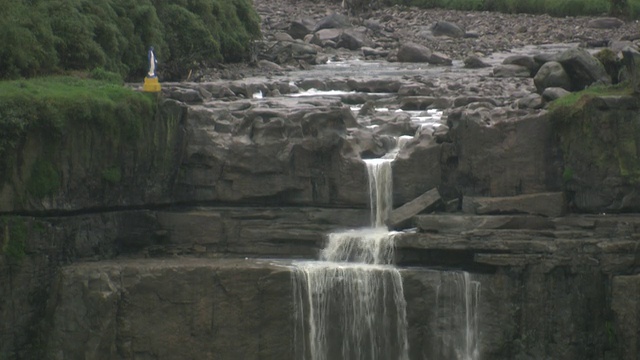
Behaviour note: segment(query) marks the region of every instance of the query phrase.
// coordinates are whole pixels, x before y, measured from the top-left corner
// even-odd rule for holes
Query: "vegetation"
[[[122,177],[120,169],[116,167],[111,167],[104,170],[103,169],[102,175],[104,180],[111,184],[116,184],[120,182]]]
[[[259,36],[259,18],[253,9],[251,0],[38,0],[20,1],[10,0],[0,0],[0,44],[0,78],[8,79],[59,73],[70,70],[88,71],[99,68],[116,73],[125,78],[140,78],[147,69],[147,49],[153,45],[159,62],[159,73],[166,77],[176,76],[195,65],[211,65],[217,62],[242,60],[248,55],[251,41]]]
[[[597,98],[609,96],[632,95],[633,91],[627,82],[612,86],[592,86],[582,91],[567,95],[553,102],[550,107],[550,115],[560,142],[565,159],[565,167],[563,175],[563,179],[566,183],[574,178],[574,174],[584,170],[587,163],[590,172],[599,172],[606,175],[611,171],[628,183],[637,186],[640,182],[640,163],[638,159],[638,150],[640,145],[636,135],[640,133],[640,125],[635,120],[636,112],[622,109],[599,110],[599,106],[602,101]],[[634,96],[631,101],[640,102],[638,98]]]
[[[472,10],[495,11],[510,13],[525,13],[542,14],[544,13],[556,16],[597,15],[608,14],[616,16],[628,17],[636,19],[640,17],[640,0],[387,0],[387,3],[409,5],[427,8],[445,8],[461,10]]]
[[[89,126],[96,129],[102,137],[115,144],[125,141],[132,142],[140,137],[144,121],[150,121],[155,114],[155,98],[152,94],[140,93],[111,82],[67,76],[38,78],[0,82],[0,130],[2,134],[0,138],[0,182],[7,180],[16,149],[25,141],[28,132],[31,136],[40,136],[39,141],[46,149],[32,167],[30,179],[27,183],[28,191],[37,198],[42,198],[52,193],[60,185],[60,174],[52,165],[56,145],[71,129]],[[108,174],[105,178],[113,180],[117,178],[116,174]]]
[[[602,85],[592,86],[578,92],[573,92],[554,101],[550,106],[549,110],[559,119],[568,116],[585,110],[585,107],[588,102],[595,97],[599,96],[616,95],[631,95],[633,91],[627,82],[626,82],[611,86]]]
[[[0,220],[0,239],[2,239],[0,249],[0,254],[5,256],[9,261],[11,263],[19,263],[26,255],[27,226],[25,222],[19,218],[3,217]]]

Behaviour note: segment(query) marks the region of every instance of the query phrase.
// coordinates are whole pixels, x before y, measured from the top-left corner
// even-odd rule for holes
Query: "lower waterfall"
[[[394,238],[397,233],[389,232],[384,224],[392,208],[392,183],[391,164],[393,159],[365,160],[369,182],[372,227],[328,234],[326,243],[317,261],[298,261],[293,263],[292,285],[294,300],[295,337],[294,342],[296,359],[309,360],[409,360],[407,309],[400,270],[394,266]],[[436,328],[435,334],[429,342],[436,343],[429,358],[433,360],[478,360],[476,311],[479,283],[471,281],[468,272],[443,272],[442,283],[438,284],[436,318],[431,326]]]

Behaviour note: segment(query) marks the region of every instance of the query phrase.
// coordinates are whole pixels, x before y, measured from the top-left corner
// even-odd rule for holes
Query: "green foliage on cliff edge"
[[[152,121],[155,115],[156,99],[153,94],[136,92],[120,85],[109,82],[73,77],[48,77],[25,80],[5,81],[0,82],[0,157],[0,184],[8,180],[9,174],[16,157],[16,151],[25,141],[27,134],[39,134],[46,143],[47,151],[43,154],[46,158],[38,159],[31,170],[31,176],[27,183],[28,190],[33,196],[40,198],[52,194],[60,185],[59,172],[53,165],[56,144],[73,128],[87,126],[104,138],[116,145],[123,142],[133,142],[140,137],[144,121]]]
[[[613,86],[595,86],[588,88],[583,91],[570,94],[555,101],[550,107],[550,115],[565,158],[565,172],[570,171],[573,179],[575,163],[588,164],[592,172],[598,171],[604,174],[617,175],[629,184],[640,185],[640,124],[637,120],[637,111],[620,109],[599,110],[597,104],[602,96],[629,96],[633,93],[631,88],[626,82]],[[632,98],[636,103],[640,106],[640,98]]]
[[[159,72],[176,73],[182,72],[194,65],[209,65],[222,61],[238,61],[248,56],[251,41],[260,35],[259,18],[252,6],[252,0],[17,0],[0,0],[0,77],[5,79],[43,75],[69,70],[89,70],[99,67],[119,74],[125,78],[140,78],[147,69],[147,51],[149,46],[154,46],[159,63]]]

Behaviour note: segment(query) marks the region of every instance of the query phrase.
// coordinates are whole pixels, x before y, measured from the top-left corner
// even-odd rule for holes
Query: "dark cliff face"
[[[315,258],[328,231],[368,225],[366,174],[360,156],[388,151],[385,134],[351,130],[356,125],[353,113],[340,102],[326,99],[300,103],[292,100],[270,101],[268,108],[254,107],[249,100],[221,101],[211,99],[190,106],[178,100],[161,100],[155,120],[145,124],[139,141],[116,149],[105,145],[94,132],[79,129],[67,139],[51,164],[60,169],[60,186],[38,198],[21,195],[29,179],[18,176],[31,171],[38,155],[48,150],[32,139],[27,141],[10,183],[4,183],[2,231],[0,315],[2,319],[0,354],[11,359],[32,358],[45,354],[65,359],[92,353],[97,358],[135,358],[137,353],[162,358],[160,354],[190,354],[197,359],[214,353],[221,358],[291,358],[291,282],[288,268],[253,260],[218,263],[217,258]],[[636,297],[638,220],[633,217],[561,217],[566,189],[576,211],[597,212],[610,208],[610,202],[578,202],[578,198],[626,199],[619,211],[635,210],[633,146],[635,110],[603,111],[580,123],[570,122],[559,128],[544,111],[534,115],[474,103],[456,109],[440,132],[423,133],[400,152],[393,166],[395,200],[398,206],[433,188],[439,188],[445,203],[436,209],[470,217],[455,220],[450,213],[440,214],[438,220],[414,218],[417,233],[398,238],[398,263],[403,269],[409,323],[411,358],[447,355],[440,344],[459,330],[445,328],[446,318],[434,311],[435,291],[446,276],[432,269],[466,269],[480,285],[477,304],[480,354],[496,359],[533,358],[600,359],[607,356],[631,359],[637,346],[628,334],[636,330],[635,308],[627,299]],[[105,171],[96,159],[102,156],[122,164],[120,177]],[[590,145],[593,138],[571,134],[588,126],[597,126],[598,148]],[[611,181],[597,187],[604,172],[587,166],[589,156],[597,158]],[[192,86],[198,90],[217,89],[210,84]],[[166,262],[161,259],[178,256],[186,259]],[[604,151],[609,140],[617,151]],[[575,175],[562,177],[569,167]]]

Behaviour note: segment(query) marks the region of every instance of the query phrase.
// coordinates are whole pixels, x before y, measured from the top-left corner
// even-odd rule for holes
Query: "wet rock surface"
[[[106,198],[77,197],[76,187],[64,190],[42,203],[21,209],[3,203],[5,212],[60,211],[58,218],[49,213],[15,216],[28,230],[24,261],[16,263],[3,258],[1,314],[0,354],[21,354],[15,358],[38,358],[38,343],[55,358],[159,358],[284,359],[292,357],[291,274],[286,262],[292,259],[315,259],[327,232],[369,225],[367,177],[362,159],[381,157],[402,143],[393,163],[394,208],[404,209],[397,219],[407,231],[396,236],[396,262],[403,270],[412,359],[457,357],[438,348],[437,342],[461,337],[447,326],[456,310],[439,308],[450,299],[437,297],[449,270],[468,270],[483,289],[478,295],[481,358],[510,359],[634,359],[637,308],[627,300],[637,297],[639,217],[604,213],[640,212],[633,154],[639,141],[633,120],[639,107],[633,97],[596,98],[589,124],[596,130],[589,136],[568,126],[559,133],[546,108],[549,102],[585,85],[607,81],[592,46],[610,46],[618,52],[637,38],[636,24],[596,18],[561,18],[392,7],[346,17],[338,2],[278,1],[255,0],[263,21],[264,39],[256,44],[256,62],[194,72],[188,81],[162,84],[175,125],[162,131],[176,137],[167,148],[171,173],[132,168],[127,177],[164,180],[152,182],[153,207],[133,189],[104,191]],[[411,43],[423,53],[425,62],[402,62],[401,48]],[[0,236],[6,244],[16,222],[7,223]],[[597,170],[583,152],[602,160]],[[611,142],[622,145],[616,153],[604,151]],[[630,120],[617,128],[616,119]],[[577,61],[566,52],[579,52]]]

